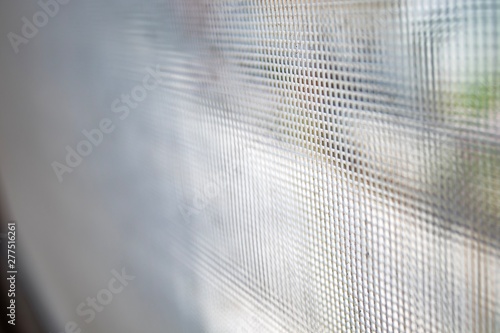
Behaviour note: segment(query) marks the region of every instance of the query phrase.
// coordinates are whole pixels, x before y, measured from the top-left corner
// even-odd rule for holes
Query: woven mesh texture
[[[19,247],[25,251],[18,271],[38,295],[41,321],[56,323],[45,331],[63,332],[74,319],[83,332],[260,333],[401,332],[500,333],[500,0],[77,0],[60,2],[59,12],[50,16],[36,34],[12,49],[7,33],[25,34],[24,21],[44,15],[38,1],[2,1],[0,26],[4,36],[0,61],[3,83],[0,93],[0,176],[8,207],[19,224]],[[137,277],[90,323],[75,308],[107,287],[113,270],[123,269]],[[103,120],[114,127],[96,142],[83,133],[100,127]],[[69,149],[86,151],[79,162],[69,165]],[[59,176],[53,160],[72,167]],[[135,102],[122,102],[126,94],[134,96]],[[146,90],[144,82],[159,84]]]
[[[143,112],[147,130],[153,138],[154,164],[167,175],[158,181],[157,188],[171,189],[173,203],[165,211],[169,222],[150,236],[154,244],[162,244],[159,257],[165,268],[164,281],[186,331],[223,332],[493,332],[500,330],[499,278],[500,182],[499,7],[495,1],[472,0],[332,1],[269,0],[227,1],[178,0],[149,9],[147,30],[156,32],[145,47],[154,50],[152,62],[160,63],[163,82],[156,102]],[[144,23],[140,9],[136,19]]]

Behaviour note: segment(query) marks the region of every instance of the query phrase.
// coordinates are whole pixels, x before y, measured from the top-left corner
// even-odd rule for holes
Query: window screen
[[[499,330],[499,280],[500,174],[498,56],[498,5],[492,1],[371,1],[191,1],[172,4],[177,42],[167,43],[161,57],[165,65],[164,103],[151,113],[150,131],[155,132],[158,154],[154,157],[160,168],[168,167],[181,215],[170,233],[172,265],[180,271],[175,277],[183,281],[176,294],[179,303],[185,304],[185,319],[199,318],[202,330],[211,332],[493,332]]]
[[[126,1],[69,3],[26,45],[20,45],[18,59],[31,58],[47,80],[33,83],[43,88],[39,97],[56,96],[66,103],[64,117],[48,118],[65,140],[40,135],[37,145],[46,147],[36,169],[41,179],[38,200],[53,200],[48,215],[73,210],[64,221],[67,239],[76,239],[88,229],[111,225],[120,233],[92,238],[103,245],[92,250],[96,259],[124,242],[123,251],[113,258],[135,272],[139,298],[146,299],[143,310],[166,314],[173,324],[162,331],[230,333],[273,332],[496,332],[500,330],[500,141],[499,2],[492,0],[241,0]],[[116,128],[73,173],[63,174],[61,184],[50,163],[64,160],[66,144],[76,148],[82,130],[96,126],[103,117],[111,119]],[[69,223],[88,211],[69,204],[69,189],[79,184],[79,194],[91,196],[103,219]],[[7,181],[14,203],[23,204],[23,192]],[[114,266],[102,265],[102,284]],[[126,92],[133,97],[128,102],[121,97]],[[50,199],[49,190],[60,199]]]

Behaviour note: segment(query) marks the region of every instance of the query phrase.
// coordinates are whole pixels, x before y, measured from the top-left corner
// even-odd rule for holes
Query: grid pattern
[[[169,174],[159,181],[158,188],[170,188],[174,204],[165,209],[169,223],[150,237],[164,248],[165,280],[186,332],[495,332],[500,331],[500,114],[498,74],[500,5],[494,0],[364,0],[320,1],[284,0],[214,1],[192,0],[158,3],[157,12],[168,13],[169,32],[158,32],[148,46],[156,50],[165,80],[158,101],[144,112],[154,144],[156,166]]]

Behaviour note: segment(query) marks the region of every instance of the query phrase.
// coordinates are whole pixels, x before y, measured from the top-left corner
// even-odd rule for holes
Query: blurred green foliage
[[[478,111],[470,114],[474,116],[486,115],[488,113],[480,112],[479,111],[486,110],[493,108],[498,103],[500,92],[499,79],[495,80],[481,80],[480,83],[476,82],[465,86],[458,95],[456,101],[459,106],[472,110]],[[498,78],[499,74],[494,76]]]

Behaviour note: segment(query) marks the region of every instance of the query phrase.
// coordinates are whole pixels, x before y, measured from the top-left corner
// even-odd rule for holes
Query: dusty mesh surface
[[[74,12],[74,22],[60,14],[58,27],[72,26],[78,33],[62,45],[53,31],[53,41],[37,48],[54,48],[96,69],[72,84],[79,92],[83,87],[104,101],[102,109],[86,106],[91,124],[104,116],[118,117],[109,111],[109,102],[141,81],[147,67],[160,66],[163,82],[102,147],[78,170],[59,187],[48,165],[53,158],[60,158],[65,145],[46,145],[47,156],[41,189],[53,188],[54,198],[62,196],[74,182],[97,184],[84,195],[99,194],[103,220],[122,234],[113,247],[102,246],[102,253],[120,253],[113,258],[136,271],[141,311],[170,314],[179,332],[497,332],[500,328],[500,182],[499,5],[494,1],[479,0],[327,1],[128,1],[124,4],[85,3],[87,21]],[[49,217],[58,226],[74,220]],[[116,265],[104,264],[99,269],[106,273]],[[64,144],[76,142],[70,134]],[[23,195],[11,184],[11,193]],[[46,63],[58,62],[47,56]]]
[[[174,169],[182,207],[196,207],[191,217],[174,232],[189,238],[176,242],[179,265],[188,267],[194,293],[192,300],[208,332],[229,332],[239,317],[243,321],[240,332],[492,332],[499,329],[499,287],[500,175],[498,59],[498,4],[485,1],[239,1],[219,1],[204,5],[194,2],[183,4],[179,33],[187,37],[173,46],[164,75],[170,79],[165,88],[167,100],[176,102],[159,110],[151,119],[164,115],[176,139],[175,149],[161,141],[165,124],[150,125],[158,134],[158,146],[177,151]],[[156,156],[161,165],[174,163],[170,156]],[[198,198],[208,199],[196,206]]]

